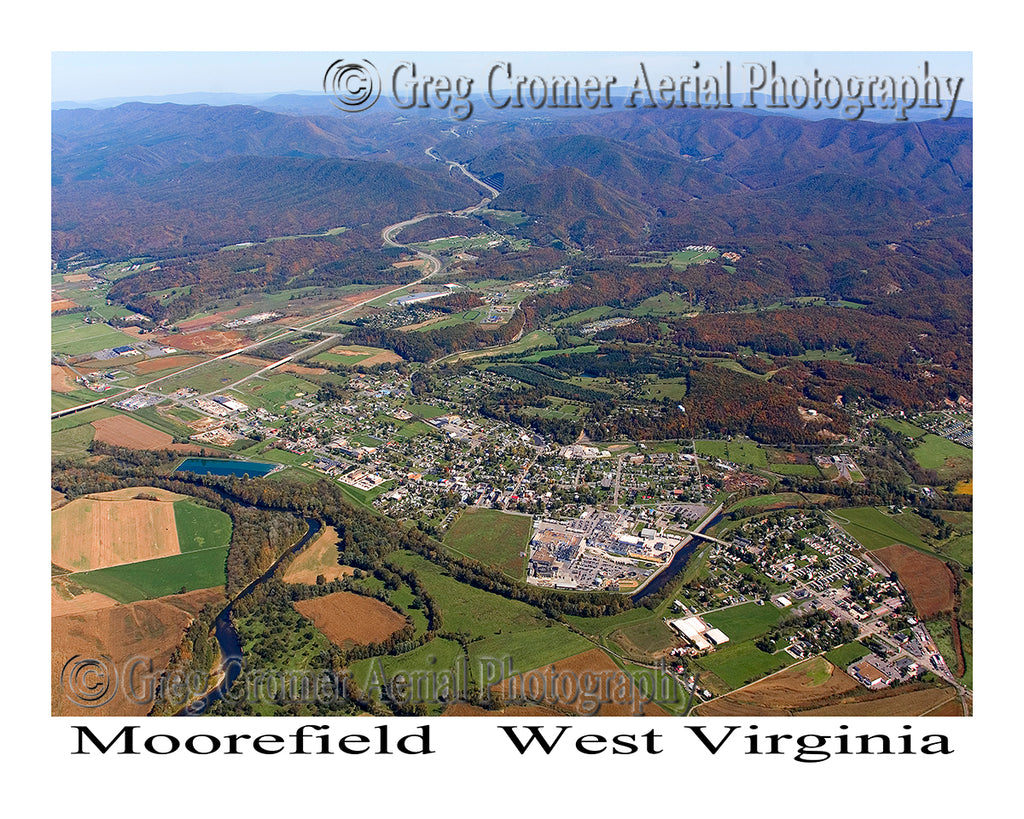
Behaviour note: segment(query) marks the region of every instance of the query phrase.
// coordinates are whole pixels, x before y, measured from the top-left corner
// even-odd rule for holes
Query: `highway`
[[[178,377],[199,368],[255,349],[268,343],[306,332],[315,327],[358,309],[373,301],[386,298],[398,292],[420,284],[441,271],[442,265],[440,258],[429,253],[411,248],[396,241],[394,237],[405,227],[433,217],[451,214],[425,213],[386,227],[380,232],[384,246],[407,248],[425,261],[422,277],[410,283],[400,285],[382,294],[378,294],[346,307],[332,311],[305,324],[288,327],[267,337],[150,381],[86,403],[51,412],[51,420],[57,418],[124,398],[131,394],[146,391],[162,381]],[[302,355],[313,346],[325,343],[326,339],[319,339],[310,345],[239,380],[217,390],[218,393],[232,388],[252,378],[258,377]],[[448,161],[449,168],[456,167],[471,180],[483,187],[493,196],[497,196],[499,192],[476,177],[459,163]],[[456,213],[466,215],[480,209],[490,201],[490,197],[485,197],[481,202]],[[426,153],[439,161],[444,161],[430,147]],[[339,339],[341,335],[333,335],[326,340]]]

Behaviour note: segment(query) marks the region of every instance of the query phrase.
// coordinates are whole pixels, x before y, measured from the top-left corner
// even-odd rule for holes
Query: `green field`
[[[610,639],[618,643],[628,650],[632,645],[649,655],[674,646],[678,643],[678,638],[660,617],[654,617],[628,625],[609,634]]]
[[[945,481],[972,475],[973,450],[933,434],[925,434],[918,445],[911,450],[911,454],[922,468],[936,471],[940,480]]]
[[[767,654],[761,651],[751,642],[744,642],[733,645],[731,643],[695,661],[695,665],[708,671],[717,676],[731,690],[737,688],[796,662],[795,658],[784,652],[776,654]]]
[[[510,514],[498,510],[471,508],[462,513],[446,534],[443,541],[446,547],[459,554],[492,566],[517,579],[525,579],[526,560],[522,553],[527,551],[532,529],[532,517]]]
[[[744,498],[728,508],[729,511],[747,508],[759,508],[765,506],[779,504],[799,506],[803,506],[807,504],[802,497],[794,493],[780,493],[771,495],[755,496]]]
[[[926,431],[906,421],[893,418],[882,418],[877,422],[881,425],[893,431],[898,432],[911,438],[920,438],[926,434]]]
[[[183,387],[189,387],[203,393],[215,392],[238,380],[258,371],[261,367],[231,359],[208,363],[187,373],[162,381],[153,388],[166,395]]]
[[[546,331],[535,330],[516,342],[486,350],[455,353],[438,360],[464,361],[487,357],[493,355],[511,355],[526,352],[537,347],[553,346],[556,342],[555,337]]]
[[[431,596],[435,599],[442,611],[444,631],[467,633],[471,638],[494,636],[499,633],[536,629],[545,625],[547,621],[540,612],[528,604],[507,599],[459,582],[447,574],[439,567],[416,554],[401,552],[394,555],[392,559],[404,567],[415,570]]]
[[[129,336],[102,323],[87,324],[82,321],[80,316],[68,316],[53,320],[54,326],[51,336],[51,350],[56,353],[75,356],[134,343],[137,339]],[[75,319],[74,323],[60,322],[61,318],[70,318]]]
[[[512,669],[513,673],[523,673],[594,648],[591,642],[559,625],[493,636],[470,644],[469,652],[471,672],[475,679],[489,679],[495,683],[497,674]]]
[[[729,637],[730,645],[752,639],[774,628],[786,615],[786,611],[768,603],[762,606],[750,602],[736,606],[708,612],[703,615],[704,619],[710,626],[720,629]]]
[[[405,403],[404,408],[419,417],[426,419],[431,419],[447,414],[452,411],[446,407],[441,407],[432,405],[413,403]]]
[[[859,642],[854,641],[835,648],[827,652],[824,656],[827,660],[840,669],[844,670],[852,663],[871,653],[871,651]]]
[[[815,478],[820,476],[820,472],[814,464],[771,464],[768,468],[772,473],[783,475],[797,475]]]
[[[95,430],[91,425],[87,424],[62,430],[51,434],[51,457],[63,457],[80,458],[88,454],[87,448],[93,438]]]
[[[524,357],[518,360],[525,362],[535,362],[540,361],[545,358],[563,354],[583,354],[596,352],[599,348],[599,345],[589,344],[568,348],[541,351]]]
[[[291,374],[280,373],[268,376],[252,379],[232,391],[239,395],[242,402],[250,406],[259,405],[272,412],[280,412],[287,402],[297,397],[312,396],[318,391],[318,385]]]
[[[640,317],[644,316],[683,315],[695,312],[695,308],[685,295],[663,292],[644,301],[630,311],[634,315]]]
[[[399,674],[404,674],[409,684],[413,701],[426,701],[429,714],[437,714],[444,710],[445,704],[436,702],[439,691],[430,684],[437,679],[442,686],[445,678],[454,679],[457,688],[462,686],[463,651],[459,643],[452,640],[437,638],[411,651],[397,656],[384,656],[369,658],[352,663],[350,669],[354,683],[373,699],[383,699],[379,686],[385,684]],[[444,674],[445,671],[453,671],[452,675]]]
[[[753,442],[741,440],[728,441],[710,440],[697,440],[695,443],[698,454],[705,457],[716,457],[726,461],[762,468],[768,468],[766,451]]]
[[[177,593],[183,588],[188,591],[224,586],[226,581],[225,567],[228,547],[222,546],[139,562],[71,574],[71,578],[86,588],[105,594],[123,603],[155,598]]]
[[[95,420],[118,414],[116,411],[103,406],[99,406],[51,420],[51,432],[55,433],[63,430],[88,424]]]
[[[836,510],[832,513],[847,532],[869,550],[879,549],[897,543],[931,551],[921,536],[900,524],[898,517],[888,515],[873,507],[856,507]]]
[[[660,379],[645,386],[642,396],[648,400],[659,401],[667,398],[672,401],[679,402],[685,397],[687,390],[686,379],[682,378],[676,379]]]
[[[175,521],[180,548],[183,553],[218,547],[226,547],[230,542],[232,530],[232,522],[230,516],[219,510],[204,506],[190,500],[174,502]]]
[[[560,326],[572,324],[585,324],[607,316],[609,313],[613,312],[613,308],[602,304],[601,306],[593,307],[586,310],[571,314],[553,322],[553,326]]]

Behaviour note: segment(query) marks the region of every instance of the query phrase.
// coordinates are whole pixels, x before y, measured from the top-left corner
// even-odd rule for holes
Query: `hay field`
[[[75,500],[51,512],[51,529],[52,563],[69,570],[82,571],[180,554],[173,502],[166,500],[141,500],[134,497],[140,493],[156,495],[160,490],[148,488],[133,488],[117,492],[129,494],[129,499],[109,496],[116,493],[104,493]]]
[[[121,415],[115,415],[96,420],[92,424],[96,431],[95,439],[102,442],[133,449],[166,449],[174,442],[172,436],[164,432],[155,429],[135,419]]]
[[[288,567],[283,577],[284,583],[314,585],[318,575],[322,574],[328,582],[343,577],[352,575],[355,571],[352,567],[339,565],[337,545],[339,537],[335,529],[327,525],[318,538],[298,555]]]

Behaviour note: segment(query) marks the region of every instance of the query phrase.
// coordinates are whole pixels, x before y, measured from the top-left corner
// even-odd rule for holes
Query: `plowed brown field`
[[[167,448],[173,441],[172,436],[164,432],[155,429],[132,418],[120,415],[114,415],[94,421],[92,425],[96,431],[95,439],[109,444],[135,449],[160,449]]]
[[[924,620],[933,617],[939,613],[951,611],[955,603],[955,580],[949,568],[939,559],[925,554],[901,544],[896,544],[872,552],[872,556],[877,558],[890,570],[898,573],[900,584],[907,590],[918,613]]]
[[[795,665],[762,681],[695,708],[694,713],[701,716],[752,716],[793,715],[810,708],[821,706],[831,699],[859,690],[860,686],[854,679],[822,658],[814,658]],[[821,674],[828,672],[828,678],[818,683]]]
[[[341,647],[356,644],[362,645],[382,641],[407,625],[406,618],[382,602],[373,598],[349,592],[338,592],[324,596],[295,602],[294,606],[303,616],[311,620],[318,629],[332,642]]]

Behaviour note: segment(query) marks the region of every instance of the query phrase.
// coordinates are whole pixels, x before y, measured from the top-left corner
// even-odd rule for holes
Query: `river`
[[[306,517],[308,531],[297,543],[276,560],[270,568],[247,586],[232,599],[218,615],[214,623],[214,634],[219,646],[221,657],[220,669],[222,677],[219,683],[200,698],[191,701],[175,715],[180,716],[192,716],[204,713],[211,704],[222,699],[241,673],[243,666],[243,658],[240,639],[236,630],[231,621],[231,617],[235,604],[252,593],[257,586],[269,579],[284,560],[304,548],[322,529],[321,521]]]

